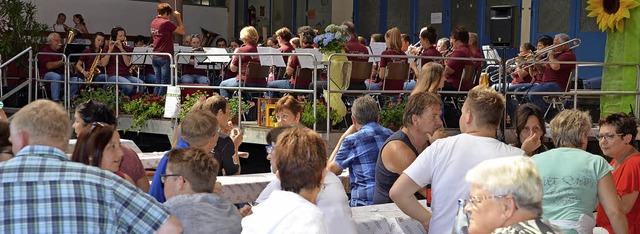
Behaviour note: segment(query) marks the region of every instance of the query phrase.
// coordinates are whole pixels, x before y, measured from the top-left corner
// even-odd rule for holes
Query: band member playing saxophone
[[[101,58],[101,65],[106,67],[108,80],[110,82],[114,82],[118,81],[120,90],[126,95],[131,96],[135,94],[137,90],[132,84],[143,84],[144,82],[137,78],[132,76],[129,71],[129,67],[131,62],[131,56],[126,54],[114,55],[105,54]],[[121,53],[132,52],[133,48],[126,45],[126,31],[121,27],[117,26],[112,29],[110,37],[111,39],[103,48],[103,53]]]
[[[47,38],[48,44],[41,49],[40,53],[60,53],[60,55],[46,54],[39,54],[37,58],[40,78],[44,80],[59,81],[63,80],[65,62],[62,56],[61,46],[62,37],[57,33],[50,33]],[[62,87],[62,83],[54,82],[50,83],[51,91],[51,99],[54,101],[61,101],[60,90]],[[78,84],[74,84],[70,86],[70,97],[78,93]],[[78,81],[81,79],[72,76],[71,81]]]
[[[157,10],[158,14],[155,19],[151,22],[150,28],[154,43],[153,44],[153,52],[174,54],[174,41],[173,32],[181,35],[185,35],[185,29],[181,17],[181,13],[177,11],[174,11],[168,3],[159,3],[157,6]],[[153,57],[152,64],[158,84],[171,84],[170,75],[170,59],[168,56],[158,55]],[[156,87],[153,93],[160,95],[165,95],[167,87]],[[171,16],[177,21],[177,26],[170,20]]]
[[[105,35],[101,32],[96,32],[90,47],[86,49],[82,52],[84,55],[81,56],[75,66],[75,69],[81,74],[79,74],[85,81],[92,82],[90,81],[102,82],[106,81],[106,75],[101,73],[105,72],[104,67],[100,66],[99,56],[95,55],[86,55],[86,54],[97,53],[101,53],[104,46],[105,39]]]

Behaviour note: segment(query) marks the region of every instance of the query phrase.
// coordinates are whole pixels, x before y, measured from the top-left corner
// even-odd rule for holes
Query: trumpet
[[[581,39],[575,38],[568,41],[558,44],[549,46],[543,49],[536,51],[525,56],[520,56],[510,59],[505,62],[505,66],[506,66],[508,70],[508,75],[517,67],[516,64],[530,63],[526,66],[522,67],[522,69],[527,69],[541,62],[544,62],[548,60],[549,54],[558,54],[558,52],[553,51],[557,48],[567,45],[571,45],[569,48],[570,50],[579,47],[581,44]]]
[[[63,51],[63,53],[66,53],[66,49],[68,44],[72,43],[75,37],[75,33],[74,29],[70,29],[67,33],[67,36],[65,45]]]

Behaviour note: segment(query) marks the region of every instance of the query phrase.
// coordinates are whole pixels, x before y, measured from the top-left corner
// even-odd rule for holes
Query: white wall
[[[132,36],[139,35],[150,36],[150,23],[157,14],[156,8],[157,2],[149,2],[125,0],[29,0],[37,5],[38,12],[35,18],[40,22],[45,23],[51,27],[55,22],[58,13],[65,13],[67,17],[66,24],[71,27],[75,25],[72,20],[73,14],[82,14],[84,18],[90,33],[101,31],[109,35],[111,28],[117,25],[121,26],[126,29],[127,35]],[[226,34],[228,25],[228,13],[226,8],[205,7],[201,7],[189,5],[184,5],[182,14],[186,30],[188,34],[200,33],[200,27],[221,34]]]

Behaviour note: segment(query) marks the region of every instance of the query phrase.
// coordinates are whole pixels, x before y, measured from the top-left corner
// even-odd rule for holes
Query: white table
[[[276,179],[275,173],[259,173],[257,174],[236,175],[228,176],[218,176],[216,180],[223,185],[221,195],[226,198],[234,204],[255,201],[259,195],[270,182]],[[348,171],[345,170],[339,177],[344,185],[349,186],[349,180]],[[345,191],[350,191],[346,188],[345,186]]]
[[[374,205],[370,206],[356,207],[352,207],[352,216],[356,224],[358,233],[375,234],[389,234],[412,233],[414,234],[419,233],[427,233],[421,224],[416,220],[412,219],[405,214],[393,203],[387,203],[389,204]],[[420,204],[424,206],[430,211],[430,207],[426,207],[426,200],[420,200]]]
[[[147,169],[153,169],[157,168],[158,165],[163,156],[166,154],[166,151],[162,152],[158,152],[142,153],[138,153],[138,156],[142,163],[144,168]]]

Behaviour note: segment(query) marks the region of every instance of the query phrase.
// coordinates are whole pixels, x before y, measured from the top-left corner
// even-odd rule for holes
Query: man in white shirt
[[[355,222],[352,217],[351,209],[348,204],[348,199],[342,183],[338,177],[334,174],[325,172],[323,187],[325,188],[320,191],[316,200],[317,207],[323,212],[325,223],[328,233],[338,233],[353,234],[357,233]],[[282,190],[280,179],[276,179],[269,183],[256,200],[257,203],[263,203],[273,192]],[[283,131],[292,128],[289,126],[285,127],[280,127],[270,130],[267,136],[267,141],[271,145],[275,145],[279,136]],[[272,171],[278,171],[274,162],[273,155],[269,154],[267,158],[271,159]]]
[[[262,203],[252,209],[253,214],[245,217],[242,221],[242,233],[327,233],[322,211],[314,204],[318,197],[318,193],[322,190],[326,164],[326,148],[322,139],[318,134],[307,128],[301,127],[295,127],[282,133],[278,140],[274,150],[275,159],[277,168],[276,175],[281,181],[281,191],[275,191]]]
[[[451,233],[457,208],[457,199],[466,199],[469,195],[469,186],[464,179],[466,173],[477,164],[487,159],[507,156],[524,155],[522,150],[508,145],[495,139],[497,128],[501,121],[505,106],[505,101],[504,97],[491,88],[484,86],[477,86],[470,91],[462,109],[462,113],[459,121],[462,134],[438,140],[424,150],[412,164],[405,170],[390,190],[390,195],[392,199],[404,213],[421,222],[426,230],[432,233]],[[414,193],[428,184],[432,185],[432,212],[428,211],[418,203]]]

